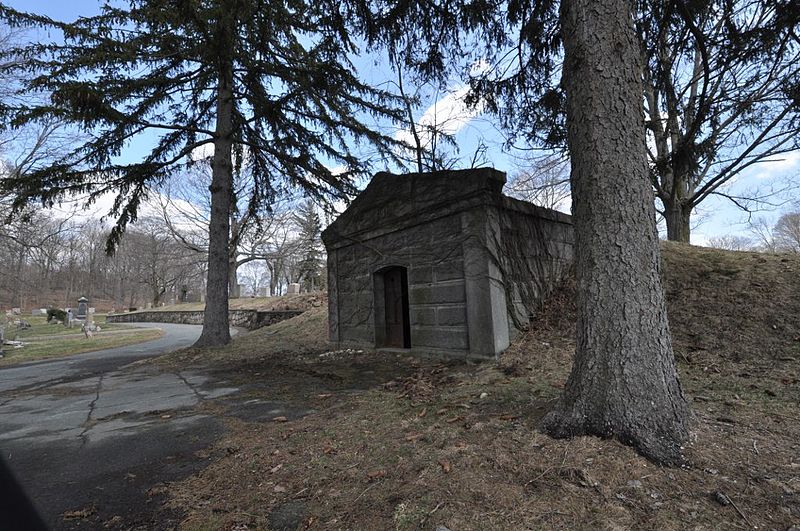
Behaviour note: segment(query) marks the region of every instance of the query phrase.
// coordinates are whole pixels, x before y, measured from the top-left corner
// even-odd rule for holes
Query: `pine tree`
[[[312,291],[321,288],[322,265],[321,250],[321,237],[322,225],[314,203],[310,200],[302,203],[294,216],[294,220],[299,230],[299,235],[298,239],[299,251],[302,256],[299,266],[301,283],[306,291]]]
[[[0,20],[13,27],[40,27],[63,34],[63,40],[12,48],[0,56],[0,73],[7,75],[24,70],[28,77],[24,93],[50,96],[43,104],[24,103],[36,99],[6,99],[0,106],[0,122],[17,126],[53,118],[69,124],[88,138],[74,150],[20,174],[2,178],[0,190],[14,194],[16,210],[35,200],[48,207],[70,195],[86,195],[92,202],[105,193],[116,194],[112,211],[117,223],[109,239],[109,252],[118,243],[128,223],[135,222],[139,205],[149,192],[189,165],[200,148],[213,147],[207,294],[207,309],[198,347],[229,342],[228,301],[229,215],[232,203],[232,174],[245,165],[253,180],[247,208],[255,212],[287,190],[298,187],[316,200],[339,199],[352,194],[351,174],[365,170],[363,161],[347,146],[363,141],[375,143],[382,155],[391,157],[392,139],[364,126],[365,117],[402,120],[390,95],[360,82],[348,57],[357,50],[353,37],[358,17],[342,15],[341,6],[315,2],[266,0],[131,0],[126,8],[104,4],[101,14],[67,23],[32,14],[22,13],[0,4]],[[133,163],[123,156],[131,143],[137,141],[151,145],[148,153]],[[344,166],[350,171],[333,175],[325,164]],[[3,61],[7,57],[23,57],[24,61]]]

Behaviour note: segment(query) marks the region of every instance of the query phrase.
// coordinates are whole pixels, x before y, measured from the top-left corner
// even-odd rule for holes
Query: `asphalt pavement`
[[[181,518],[163,507],[159,487],[200,470],[208,460],[200,450],[208,447],[224,433],[221,420],[203,412],[200,406],[205,401],[233,395],[239,390],[218,378],[196,371],[169,371],[133,362],[191,345],[199,337],[201,326],[157,323],[140,325],[161,328],[166,332],[163,337],[146,343],[0,369],[0,455],[48,525],[54,529],[164,529],[173,528]]]

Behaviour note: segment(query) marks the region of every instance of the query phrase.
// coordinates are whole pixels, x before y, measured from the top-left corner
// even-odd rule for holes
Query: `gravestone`
[[[268,289],[267,287],[260,287],[257,292],[257,296],[261,298],[265,298],[269,296]]]
[[[298,283],[291,283],[288,285],[288,289],[287,294],[291,295],[295,295],[300,294],[300,284]]]
[[[78,306],[77,311],[75,314],[75,319],[84,319],[88,316],[88,311],[89,305],[88,307],[89,300],[85,297],[81,297],[78,301]]]
[[[152,309],[153,307],[153,306],[152,302],[148,302],[147,304],[146,302],[146,309]]]
[[[39,309],[33,309],[31,315],[34,316],[40,316],[47,315],[47,309],[43,308]]]

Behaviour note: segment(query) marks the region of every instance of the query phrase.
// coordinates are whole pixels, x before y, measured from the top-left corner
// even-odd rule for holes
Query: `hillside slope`
[[[546,304],[532,325],[495,364],[468,365],[357,351],[325,351],[325,307],[238,338],[229,348],[212,351],[185,351],[163,360],[184,365],[194,363],[220,372],[237,385],[251,384],[252,400],[284,400],[315,412],[287,422],[226,420],[230,434],[211,451],[210,465],[199,474],[170,487],[170,508],[186,512],[183,528],[267,529],[276,528],[349,529],[433,529],[442,524],[450,529],[706,529],[764,528],[784,531],[800,523],[800,257],[725,252],[676,244],[664,244],[665,283],[676,356],[682,382],[693,412],[692,439],[686,448],[687,466],[675,469],[657,468],[618,442],[587,437],[556,441],[536,431],[537,420],[551,407],[566,379],[574,349],[574,281],[570,281]]]

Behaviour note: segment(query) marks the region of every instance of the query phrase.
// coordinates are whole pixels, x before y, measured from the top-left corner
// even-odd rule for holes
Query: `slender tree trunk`
[[[238,283],[238,262],[234,259],[230,259],[229,264],[228,279],[230,298],[240,298],[241,296]]]
[[[660,262],[653,193],[648,178],[641,92],[641,63],[628,0],[562,0],[561,19],[565,50],[564,76],[567,98],[567,121],[572,170],[573,218],[575,228],[578,314],[576,352],[573,368],[559,403],[542,421],[542,429],[557,437],[590,434],[617,438],[658,463],[673,464],[681,462],[681,443],[688,438],[688,408],[676,373],[659,270]]]
[[[690,240],[690,221],[691,207],[680,202],[667,200],[664,204],[664,215],[667,227],[667,240],[688,243]]]
[[[194,346],[198,347],[221,346],[230,342],[228,289],[229,277],[229,254],[230,236],[229,215],[232,196],[232,141],[233,119],[232,64],[223,61],[224,65],[221,69],[217,98],[217,119],[215,135],[211,187],[211,213],[209,225],[209,248],[206,299],[203,328],[201,335]]]
[[[12,297],[12,304],[16,307],[21,307],[22,300],[23,278],[23,267],[25,263],[25,249],[21,246],[18,256],[17,262],[15,268],[15,279]]]
[[[229,253],[229,298],[239,298],[241,295],[238,284],[238,248],[241,236],[240,231],[240,224],[236,215],[230,214],[230,236]],[[235,206],[235,201],[232,195],[232,200],[231,211]]]

